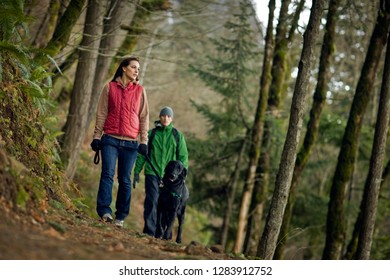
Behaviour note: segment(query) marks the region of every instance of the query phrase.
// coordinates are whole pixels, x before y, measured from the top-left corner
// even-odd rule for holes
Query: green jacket
[[[178,131],[179,141],[179,159],[176,158],[176,140],[174,136],[172,130],[173,126],[172,122],[169,126],[165,127],[162,126],[159,121],[155,121],[155,126],[157,129],[152,143],[148,143],[148,145],[151,145],[149,157],[153,165],[159,174],[160,178],[162,178],[164,174],[164,170],[169,161],[174,160],[179,160],[183,163],[184,167],[188,170],[188,152],[186,144],[184,137],[182,133]],[[145,157],[138,153],[134,169],[134,174],[140,174],[145,164],[145,175],[156,175],[152,169],[149,163],[147,163]],[[148,133],[149,139],[152,131],[153,130],[149,130]]]

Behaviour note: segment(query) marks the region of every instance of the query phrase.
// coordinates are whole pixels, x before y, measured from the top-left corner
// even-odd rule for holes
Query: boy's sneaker
[[[113,221],[112,215],[109,213],[107,213],[102,216],[102,220],[105,222],[110,223]]]
[[[121,220],[115,219],[114,223],[117,227],[121,227],[121,229],[124,225],[124,220]]]

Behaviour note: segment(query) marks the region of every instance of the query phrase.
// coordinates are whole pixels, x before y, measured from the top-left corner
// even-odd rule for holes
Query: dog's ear
[[[182,174],[183,170],[185,169],[183,164],[179,161],[178,160],[179,170],[179,174]]]
[[[181,176],[182,178],[186,178],[187,174],[187,170],[183,165],[183,171],[182,169]]]

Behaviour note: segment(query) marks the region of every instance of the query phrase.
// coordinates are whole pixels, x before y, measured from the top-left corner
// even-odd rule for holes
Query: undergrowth
[[[14,170],[14,176],[17,182],[18,188],[16,196],[12,198],[15,204],[20,206],[23,210],[27,210],[29,203],[33,202],[32,207],[47,205],[44,201],[51,198],[56,199],[70,206],[69,200],[63,190],[65,182],[62,171],[56,166],[57,144],[50,132],[43,124],[45,120],[45,116],[37,107],[34,103],[34,98],[27,93],[28,83],[22,76],[19,70],[12,59],[7,59],[2,61],[3,74],[1,83],[0,114],[0,133],[6,153],[25,166],[24,173],[21,177],[21,170]]]
[[[55,138],[57,134],[49,130],[46,125],[49,121],[51,82],[50,73],[41,66],[34,63],[34,56],[38,51],[26,46],[23,38],[27,31],[26,24],[30,19],[23,14],[23,2],[17,1],[5,1],[1,3],[0,36],[0,149],[2,161],[0,165],[0,197],[16,209],[25,212],[32,212],[43,213],[48,209],[50,199],[54,199],[62,203],[68,208],[74,207],[65,192],[65,185],[69,185],[59,167],[58,146]]]

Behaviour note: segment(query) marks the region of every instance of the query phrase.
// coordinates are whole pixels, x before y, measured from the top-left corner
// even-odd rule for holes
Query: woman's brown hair
[[[128,57],[122,60],[116,71],[112,80],[110,81],[115,81],[116,79],[117,78],[122,76],[123,74],[123,67],[127,67],[130,63],[132,61],[136,61],[140,63],[139,58],[134,56],[130,56],[132,57]],[[139,79],[137,76],[136,81],[139,81]]]

